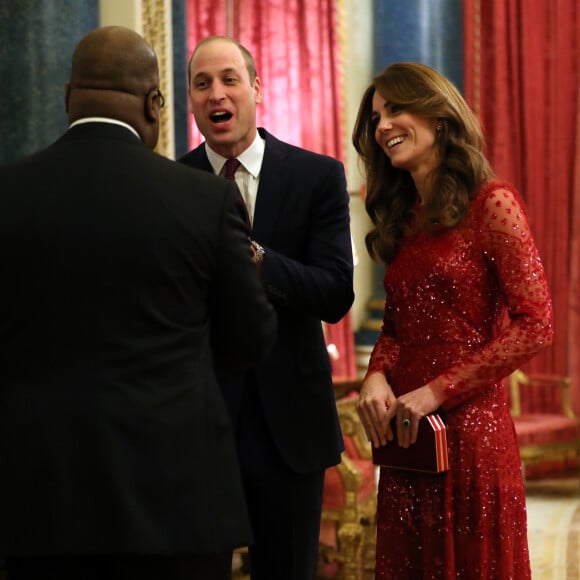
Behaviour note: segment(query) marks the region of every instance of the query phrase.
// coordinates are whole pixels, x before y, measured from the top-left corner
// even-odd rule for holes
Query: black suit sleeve
[[[333,323],[338,321],[347,313],[354,299],[352,243],[350,233],[349,199],[344,171],[341,163],[323,156],[305,155],[311,167],[298,174],[292,189],[301,193],[296,197],[298,201],[281,222],[292,223],[294,231],[283,239],[278,239],[276,248],[266,247],[266,256],[262,269],[262,281],[273,303],[300,315],[308,315]]]

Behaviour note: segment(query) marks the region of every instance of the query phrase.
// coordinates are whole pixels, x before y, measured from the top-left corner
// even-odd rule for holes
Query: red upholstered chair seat
[[[515,421],[516,433],[518,437],[519,444],[523,446],[534,445],[544,445],[556,443],[573,442],[577,440],[579,435],[579,430],[578,421],[565,416],[561,416],[545,414],[528,414],[520,415]]]
[[[569,377],[541,374],[527,374],[519,369],[510,374],[508,385],[511,410],[519,445],[525,477],[548,473],[547,469],[565,469],[575,465],[580,469],[580,423],[570,404],[570,381]]]
[[[344,437],[345,447],[345,452],[361,475],[360,486],[357,491],[358,497],[358,501],[361,505],[368,499],[370,495],[376,493],[376,488],[375,467],[369,459],[361,458],[360,457],[355,445],[350,437]],[[324,483],[323,504],[323,510],[339,510],[345,507],[345,502],[346,492],[342,476],[336,466],[326,470]]]

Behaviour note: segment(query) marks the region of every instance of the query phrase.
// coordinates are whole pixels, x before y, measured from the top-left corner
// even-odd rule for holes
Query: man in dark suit
[[[71,128],[51,146],[23,160],[0,168],[0,223],[2,279],[0,286],[0,557],[5,557],[9,580],[121,578],[225,580],[231,576],[231,549],[252,541],[230,420],[213,368],[215,363],[234,371],[246,371],[265,356],[276,336],[276,315],[260,283],[247,243],[243,209],[235,185],[154,154],[163,102],[155,53],[139,34],[122,27],[104,27],[87,34],[76,47],[65,98]]]
[[[259,265],[262,282],[278,314],[278,335],[272,352],[256,370],[236,374],[220,370],[218,376],[234,423],[245,489],[255,541],[249,550],[252,580],[310,580],[315,574],[325,467],[338,464],[343,447],[331,378],[331,370],[320,321],[336,322],[348,312],[354,298],[352,250],[349,225],[349,204],[344,169],[338,161],[282,142],[256,125],[256,105],[261,101],[261,85],[252,56],[242,45],[227,37],[209,37],[196,46],[188,66],[190,107],[206,142],[180,159],[185,164],[223,175],[226,160],[236,158],[242,163],[234,176],[247,202],[255,262]]]

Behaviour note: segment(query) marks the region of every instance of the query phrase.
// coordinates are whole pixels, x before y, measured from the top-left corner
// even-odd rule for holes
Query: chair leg
[[[344,523],[339,527],[338,534],[338,539],[341,547],[341,551],[344,555],[344,580],[361,580],[361,561],[362,543],[363,529],[361,523]]]
[[[375,575],[376,553],[376,522],[374,519],[371,521],[367,521],[364,528],[362,543],[362,576],[363,580],[374,580]]]

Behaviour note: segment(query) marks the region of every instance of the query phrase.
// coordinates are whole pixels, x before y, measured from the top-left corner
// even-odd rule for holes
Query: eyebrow
[[[236,74],[240,74],[237,68],[233,67],[228,67],[224,69],[223,68],[220,72],[223,74],[229,74],[233,73]]]
[[[228,67],[221,70],[220,70],[218,74],[228,74],[232,73],[239,74],[238,70],[234,67]],[[209,73],[204,71],[200,71],[195,74],[193,78],[196,78],[200,76],[213,76]]]

